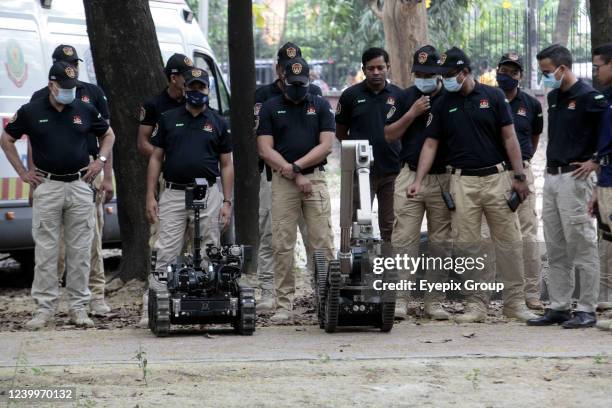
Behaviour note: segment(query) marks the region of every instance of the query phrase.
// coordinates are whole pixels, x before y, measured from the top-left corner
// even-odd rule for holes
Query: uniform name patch
[[[48,121],[48,119],[41,119],[40,118],[39,123],[47,123]]]
[[[479,105],[481,109],[488,109],[489,107],[489,101],[486,99],[481,99]]]
[[[366,102],[366,99],[360,99],[356,101],[358,102],[356,103],[362,103]]]
[[[284,110],[280,110],[282,111],[277,111],[277,114],[284,114],[287,112]]]
[[[185,125],[182,123],[177,123],[176,122],[175,127],[181,127]]]
[[[447,112],[451,113],[457,111],[457,110],[458,109],[456,107],[451,109]]]
[[[604,96],[600,94],[601,95],[597,95],[593,98],[597,100],[605,98],[604,97]]]

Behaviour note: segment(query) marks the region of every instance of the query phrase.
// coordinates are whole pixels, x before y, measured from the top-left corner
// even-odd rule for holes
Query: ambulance
[[[3,128],[20,106],[28,102],[35,91],[47,85],[49,68],[52,64],[51,55],[57,44],[68,44],[75,47],[82,61],[78,79],[87,82],[96,83],[82,0],[2,0],[0,10],[0,116]],[[192,12],[183,0],[158,0],[149,2],[162,55],[165,62],[175,51],[192,57],[195,65],[207,71],[210,78],[210,107],[229,117],[230,95],[212,51]],[[31,208],[28,202],[29,186],[20,180],[4,154],[0,151],[0,253],[8,253],[21,263],[23,273],[32,274],[34,245],[31,233]],[[120,243],[116,204],[114,200],[106,206],[103,241],[105,245]],[[23,136],[15,144],[25,166],[27,156],[27,136]]]

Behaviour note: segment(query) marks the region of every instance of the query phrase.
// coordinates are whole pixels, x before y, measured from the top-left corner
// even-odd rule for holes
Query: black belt
[[[301,172],[301,174],[306,175],[314,173],[314,171],[318,169],[320,171],[325,171],[325,167],[322,165],[317,165],[319,166],[315,166],[305,169],[304,168]]]
[[[37,169],[36,172],[39,175],[50,180],[65,182],[70,182],[78,180],[86,174],[85,170],[80,171],[76,173],[60,175],[53,174],[39,169]]]
[[[601,166],[607,166],[612,165],[612,154],[605,154],[607,155],[599,156],[598,159],[598,164]]]
[[[195,185],[193,184],[180,184],[166,181],[164,186],[168,189],[175,190],[179,190],[184,191],[188,187],[192,187]],[[214,185],[216,181],[215,179],[207,179],[208,184],[208,188]]]
[[[444,174],[447,172],[446,168],[431,168],[428,173],[428,174],[437,175]],[[406,162],[405,163],[404,165],[407,165],[410,170],[416,172],[418,168],[415,166]]]
[[[506,170],[507,166],[505,162],[501,163],[503,170],[499,170],[498,165],[482,168],[476,169],[459,169],[453,168],[451,172],[452,174],[456,174],[457,171],[460,171],[460,176],[475,176],[482,177],[499,173]]]
[[[553,175],[563,174],[566,173],[571,172],[579,168],[579,166],[575,165],[565,165],[567,166],[551,167],[547,167],[546,170],[547,173]]]

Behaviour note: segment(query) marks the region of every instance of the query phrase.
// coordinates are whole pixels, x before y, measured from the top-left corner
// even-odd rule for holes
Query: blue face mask
[[[208,95],[205,94],[197,90],[189,90],[185,92],[186,100],[188,104],[194,107],[201,107],[208,103],[209,99]]]
[[[425,94],[429,94],[435,91],[437,87],[437,78],[433,77],[435,78],[415,78],[415,85],[419,91]]]
[[[76,87],[74,88],[66,89],[62,88],[58,88],[58,93],[55,97],[56,101],[61,104],[65,105],[69,104],[74,101],[74,100],[76,96]]]
[[[445,89],[450,92],[459,92],[462,87],[463,83],[465,79],[460,83],[457,82],[458,75],[450,78],[443,78],[443,84]]]
[[[556,70],[551,73],[545,74],[543,74],[543,83],[544,87],[552,89],[556,89],[560,88],[562,80],[563,80],[564,75],[564,73],[558,81],[555,77],[556,72],[558,71],[560,67],[559,66]]]
[[[519,81],[506,74],[497,73],[496,78],[499,88],[500,88],[505,91],[510,91],[514,89],[519,86],[518,85]]]

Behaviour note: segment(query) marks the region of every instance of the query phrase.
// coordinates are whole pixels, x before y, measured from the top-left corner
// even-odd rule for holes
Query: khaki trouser
[[[257,272],[261,290],[262,289],[270,290],[274,288],[274,252],[272,238],[272,220],[271,216],[272,200],[271,182],[267,181],[265,171],[260,176],[259,205],[259,226],[260,240],[258,254],[258,268]],[[298,224],[303,243],[306,249],[307,263],[307,268],[312,274],[313,268],[313,252],[309,244],[307,237],[307,229],[303,214],[300,213]]]
[[[525,166],[524,169],[531,194],[520,204],[517,210],[521,231],[523,246],[524,284],[525,299],[540,299],[541,281],[541,264],[539,247],[537,241],[538,221],[536,209],[536,193],[534,181],[534,176],[529,162],[524,162]],[[495,273],[495,253],[489,250],[486,265],[490,269],[491,273]],[[482,226],[482,231],[485,242],[490,243],[490,233],[485,219],[483,219]]]
[[[91,294],[91,300],[97,300],[104,299],[105,291],[105,284],[106,284],[102,250],[102,239],[104,223],[104,212],[103,195],[100,190],[103,178],[102,172],[94,179],[93,186],[97,191],[95,205],[95,222],[94,237],[92,242],[90,266],[89,287]],[[64,232],[62,227],[60,231],[59,247],[58,272],[58,279],[61,280],[65,271],[65,255]]]
[[[188,224],[185,231],[185,243],[183,248],[183,252],[192,252],[193,240],[193,229],[192,224]],[[150,225],[150,237],[149,244],[150,248],[155,248],[156,242],[158,238],[159,232],[159,222]],[[165,181],[161,173],[159,177],[158,190],[158,197],[160,197],[165,190]]]
[[[598,302],[612,302],[612,241],[604,239],[600,239],[599,244],[600,266],[600,288]],[[612,229],[612,187],[597,187],[598,206],[601,220],[604,224],[608,226],[610,232]],[[612,238],[612,231],[607,235]]]
[[[67,266],[66,285],[70,310],[84,309],[90,301],[90,291],[88,287],[90,268],[91,250],[95,227],[93,193],[89,185],[83,181],[63,182],[43,179],[43,182],[33,191],[33,207],[32,232],[35,244],[35,272],[31,292],[39,310],[55,311],[59,297],[58,266],[60,232],[63,226]]]
[[[164,272],[169,264],[174,263],[185,243],[185,232],[189,223],[193,229],[193,210],[185,209],[185,190],[165,189],[161,194],[159,202],[159,234],[155,246],[157,254],[156,272]],[[201,254],[206,259],[205,249],[207,244],[220,245],[220,227],[222,227],[220,216],[220,211],[224,197],[216,185],[208,187],[205,199],[208,208],[200,211]],[[149,286],[158,290],[164,288],[151,273],[149,279]]]
[[[522,244],[518,215],[510,210],[506,200],[510,195],[511,188],[510,173],[506,171],[482,177],[474,176],[461,176],[459,169],[451,177],[451,192],[457,209],[452,212],[452,233],[457,254],[459,257],[487,259],[487,250],[483,251],[481,225],[483,215],[485,216],[492,236],[492,243],[501,280],[504,285],[503,295],[504,305],[511,307],[524,302]],[[475,267],[471,269],[465,268],[462,274],[464,281],[469,280],[485,283],[492,283],[496,280],[488,268]],[[479,290],[465,291],[464,294],[469,302],[488,304],[490,292]],[[462,272],[456,268],[457,273]]]
[[[451,215],[442,197],[442,189],[449,191],[450,174],[433,175],[429,174],[423,180],[420,193],[415,197],[407,198],[406,191],[414,181],[417,174],[405,165],[395,180],[394,207],[395,218],[392,235],[392,242],[395,252],[401,254],[407,254],[411,257],[419,257],[420,232],[424,215],[427,215],[428,247],[429,251],[428,256],[444,258],[451,255]],[[446,282],[449,273],[443,269],[434,267],[426,271],[425,279],[429,282]],[[444,293],[440,291],[427,291],[424,296],[425,302],[440,302],[444,300]],[[399,279],[414,280],[416,271],[399,270]],[[402,295],[407,298],[407,290]]]
[[[549,262],[549,269],[547,285],[551,303],[550,307],[554,310],[570,310],[575,280],[573,270],[579,271],[580,285],[580,294],[577,306],[577,311],[590,312],[595,312],[599,287],[599,260],[597,250],[597,240],[594,220],[590,218],[587,212],[587,205],[593,192],[594,184],[593,174],[586,180],[578,180],[569,173],[555,175],[546,174],[543,195],[543,220],[544,232]]]
[[[306,222],[308,234],[308,240],[313,250],[320,249],[325,251],[327,260],[331,260],[334,256],[330,201],[324,172],[316,170],[311,174],[305,176],[312,182],[312,193],[308,198],[300,191],[294,181],[284,178],[277,173],[273,173],[272,186],[272,235],[275,263],[275,283],[278,307],[290,310],[293,308],[293,300],[295,292],[295,273],[293,267],[294,253],[299,215],[302,211]]]

